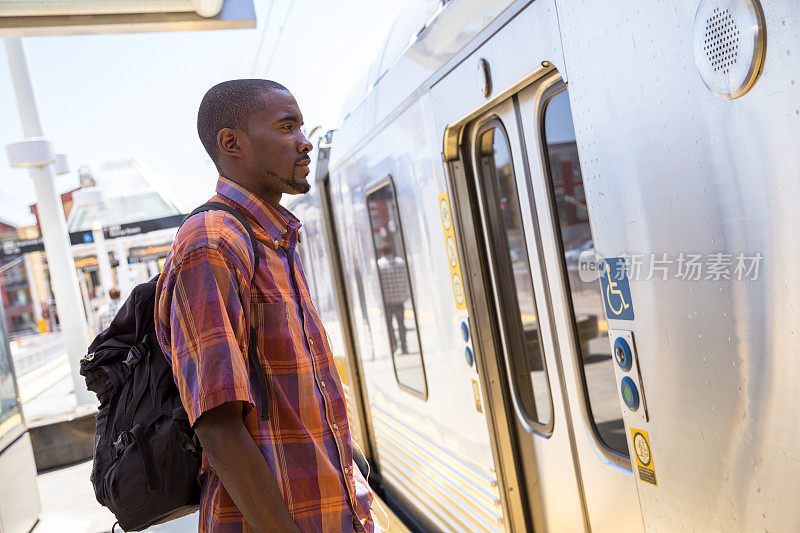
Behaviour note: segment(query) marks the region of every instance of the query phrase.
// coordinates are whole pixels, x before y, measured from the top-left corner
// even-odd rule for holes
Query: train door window
[[[584,281],[579,274],[578,266],[582,255],[594,253],[594,244],[590,224],[568,93],[565,89],[546,101],[544,112],[544,139],[549,170],[549,184],[559,224],[559,231],[567,275],[567,281],[571,299],[574,328],[577,333],[590,412],[599,438],[608,448],[627,456],[628,450],[620,404],[618,399],[610,345],[607,336],[607,323],[599,280]]]
[[[497,302],[502,320],[503,340],[512,377],[514,394],[518,409],[532,428],[541,431],[548,431],[551,420],[552,403],[547,376],[529,258],[522,221],[522,217],[508,137],[499,121],[492,121],[483,128],[477,139],[477,168],[480,180],[486,190],[488,223],[494,249],[496,277],[501,280],[512,280],[510,284],[496,282]]]
[[[411,289],[406,253],[393,181],[390,179],[367,194],[367,200],[375,254],[386,323],[396,378],[399,385],[407,391],[425,398],[427,394],[427,389],[413,296]]]

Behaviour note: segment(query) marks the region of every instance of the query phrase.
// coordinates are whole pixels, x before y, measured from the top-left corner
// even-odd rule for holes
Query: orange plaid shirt
[[[163,351],[170,356],[173,375],[191,423],[212,408],[231,401],[245,401],[244,425],[258,446],[276,479],[291,516],[302,531],[329,532],[350,531],[373,532],[372,493],[352,460],[352,447],[343,389],[320,318],[314,308],[296,247],[300,222],[284,208],[274,208],[226,178],[220,176],[214,201],[228,203],[247,217],[258,241],[255,252],[246,231],[234,217],[220,210],[194,215],[182,225],[168,256],[156,290],[156,331]],[[202,494],[199,528],[200,532],[246,532],[252,530],[226,491],[205,455],[200,475]],[[262,417],[260,380],[248,360],[248,342],[256,342],[258,357],[266,375],[269,417]],[[259,269],[253,274],[254,253],[259,255]],[[255,339],[247,339],[250,328],[255,328]]]

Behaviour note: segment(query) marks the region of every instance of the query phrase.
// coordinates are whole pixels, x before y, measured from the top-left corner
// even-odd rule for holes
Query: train
[[[800,521],[800,441],[798,437],[800,341],[800,280],[796,260],[800,191],[800,4],[789,0],[453,0],[417,1],[403,11],[370,69],[348,97],[339,126],[319,143],[313,191],[286,204],[303,222],[299,252],[344,383],[353,439],[367,456],[376,493],[413,531],[723,531],[794,530]]]

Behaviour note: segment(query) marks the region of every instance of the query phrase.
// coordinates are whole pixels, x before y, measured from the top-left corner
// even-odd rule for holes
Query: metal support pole
[[[132,279],[131,267],[128,263],[128,253],[124,239],[115,239],[117,240],[115,253],[118,261],[117,271],[117,279],[121,294],[121,299],[124,301],[133,289],[134,283]]]
[[[78,404],[96,403],[95,396],[86,389],[84,378],[79,373],[79,362],[85,353],[89,343],[88,328],[78,288],[78,282],[71,252],[62,204],[55,188],[52,165],[31,166],[29,170],[34,183],[37,196],[38,213],[56,302],[70,364]],[[5,45],[24,133],[27,138],[44,137],[22,42],[20,38],[5,38]]]
[[[108,250],[101,222],[98,217],[97,209],[93,209],[94,213],[94,219],[92,223],[92,233],[98,262],[99,276],[103,291],[103,301],[109,303],[108,291],[114,286],[113,276],[110,263]]]

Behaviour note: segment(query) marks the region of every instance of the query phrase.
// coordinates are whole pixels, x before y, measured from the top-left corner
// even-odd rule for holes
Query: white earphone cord
[[[380,531],[389,531],[389,516],[387,512],[378,499],[374,498],[372,503],[384,516],[386,525],[384,526],[378,519],[377,513],[374,513],[374,520],[380,529]],[[367,472],[366,481],[368,481],[369,475],[371,471],[369,462],[366,458],[366,456],[361,448],[357,442],[352,441],[353,445],[358,449],[361,454],[365,459],[367,464]]]

